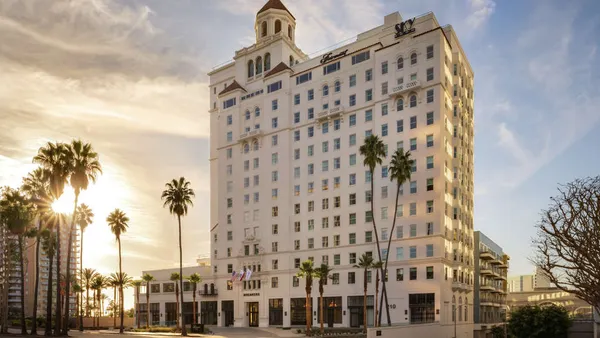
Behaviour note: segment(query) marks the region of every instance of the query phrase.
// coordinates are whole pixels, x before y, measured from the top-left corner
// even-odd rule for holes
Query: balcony
[[[323,120],[340,116],[345,110],[346,109],[342,106],[336,106],[332,108],[324,110],[318,113],[317,114],[317,120]]]
[[[260,242],[260,237],[254,234],[249,234],[244,238],[243,243],[245,244],[249,244],[257,242]]]
[[[452,289],[455,291],[464,291],[468,292],[472,290],[472,286],[467,284],[467,283],[457,281],[453,281],[452,284]]]
[[[480,275],[492,275],[493,273],[491,269],[492,268],[486,267],[481,267],[480,271]]]
[[[490,264],[497,265],[502,265],[503,263],[503,262],[497,259],[494,259],[490,261]]]
[[[249,139],[247,138],[257,137],[262,135],[262,130],[260,129],[256,129],[240,134],[239,139],[240,140]]]
[[[401,94],[410,90],[413,90],[421,87],[420,81],[416,80],[414,80],[409,82],[401,84],[397,86],[392,88],[390,95],[393,96]]]
[[[488,284],[484,284],[480,285],[480,290],[483,291],[493,291],[495,290],[493,286]]]
[[[480,252],[480,258],[484,260],[494,260],[495,258],[493,254],[489,251],[484,251]]]
[[[218,296],[218,291],[215,287],[214,289],[208,289],[206,290],[202,289],[198,291],[200,296],[210,297],[211,296]]]

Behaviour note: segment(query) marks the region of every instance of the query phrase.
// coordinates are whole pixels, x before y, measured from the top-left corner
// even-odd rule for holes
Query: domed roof
[[[258,11],[257,15],[261,13],[270,9],[274,9],[283,10],[289,13],[295,21],[295,17],[293,15],[280,0],[268,0],[268,2]]]

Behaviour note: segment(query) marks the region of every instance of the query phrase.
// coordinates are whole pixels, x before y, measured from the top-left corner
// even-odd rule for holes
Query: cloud
[[[467,24],[473,29],[476,29],[480,27],[485,24],[495,11],[496,5],[495,1],[491,0],[469,0],[470,11],[468,16],[466,19]]]

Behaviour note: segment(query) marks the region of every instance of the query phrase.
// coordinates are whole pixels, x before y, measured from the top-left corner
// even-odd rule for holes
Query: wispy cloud
[[[476,29],[480,27],[485,24],[495,11],[496,6],[496,2],[492,0],[469,0],[469,4],[470,8],[469,14],[466,20],[467,23],[471,28]]]

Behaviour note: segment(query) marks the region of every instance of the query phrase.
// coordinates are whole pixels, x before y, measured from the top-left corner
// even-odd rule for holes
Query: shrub
[[[568,335],[568,330],[571,325],[571,321],[567,310],[563,307],[552,305],[541,307],[528,305],[514,310],[511,314],[509,322],[509,332],[517,338],[545,338],[549,337],[558,338],[566,338]]]

